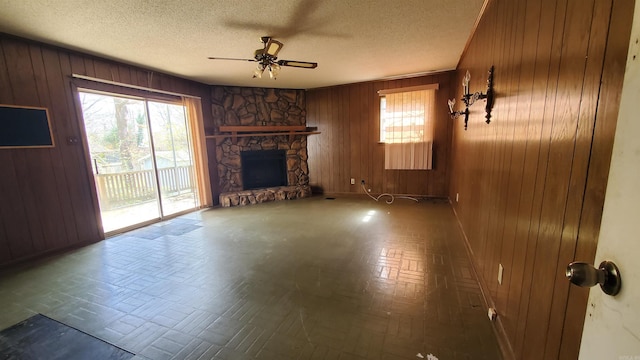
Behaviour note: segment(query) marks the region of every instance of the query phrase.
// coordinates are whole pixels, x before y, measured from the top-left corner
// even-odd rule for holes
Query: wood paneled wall
[[[327,193],[362,193],[361,180],[365,180],[367,188],[372,188],[372,194],[386,193],[424,195],[438,197],[446,197],[448,193],[448,181],[450,158],[451,121],[447,109],[447,99],[452,96],[450,83],[454,72],[449,72],[432,75],[398,80],[376,81],[309,90],[307,94],[307,125],[317,127],[322,134],[308,137],[310,181],[315,190]],[[433,170],[384,170],[384,144],[379,143],[380,136],[379,111],[380,106],[378,90],[398,88],[438,83],[440,87],[437,93],[437,103],[442,105],[437,110],[433,150],[434,154]],[[355,178],[356,184],[350,185],[350,178]]]
[[[593,262],[600,223],[633,11],[633,0],[490,0],[457,69],[455,84],[459,83],[467,69],[471,72],[471,91],[485,91],[486,70],[495,65],[494,79],[496,98],[491,125],[485,124],[483,106],[473,106],[468,131],[464,131],[459,118],[453,132],[453,154],[450,195],[490,305],[497,308],[499,316],[496,325],[508,358],[527,359],[577,359],[588,294],[588,290],[569,285],[564,275],[567,263],[576,260]],[[499,263],[505,267],[502,286],[497,281]],[[458,99],[462,91],[456,89]]]
[[[0,149],[0,252],[0,265],[61,249],[101,240],[98,221],[99,215],[88,160],[81,144],[67,144],[67,137],[82,137],[81,124],[71,83],[71,74],[79,74],[112,81],[202,97],[206,131],[213,134],[208,86],[151,71],[0,34],[0,104],[44,107],[48,108],[56,144],[55,148],[37,149]]]

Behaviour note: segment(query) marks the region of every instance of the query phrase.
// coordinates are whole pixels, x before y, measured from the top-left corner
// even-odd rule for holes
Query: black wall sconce
[[[462,82],[463,88],[463,95],[461,99],[465,105],[465,111],[454,111],[455,99],[448,100],[449,109],[451,118],[455,119],[463,115],[465,116],[464,125],[464,129],[467,131],[469,114],[470,114],[469,107],[474,104],[477,100],[486,99],[486,104],[485,108],[486,114],[486,123],[489,124],[494,100],[493,83],[493,72],[494,68],[492,65],[488,72],[487,85],[487,89],[486,93],[478,92],[471,94],[469,91],[469,84],[471,76],[468,70]]]

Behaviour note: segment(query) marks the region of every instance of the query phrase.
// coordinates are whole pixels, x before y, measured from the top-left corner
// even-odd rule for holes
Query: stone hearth
[[[224,193],[220,195],[220,203],[222,207],[241,206],[266,202],[275,201],[297,199],[311,196],[311,187],[307,185],[305,186],[290,186],[252,190],[242,191],[238,192]]]

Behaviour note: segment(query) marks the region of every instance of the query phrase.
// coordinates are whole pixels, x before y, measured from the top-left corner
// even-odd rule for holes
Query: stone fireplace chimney
[[[216,155],[220,195],[220,203],[223,207],[252,204],[275,200],[294,199],[310,196],[309,175],[307,160],[307,135],[281,135],[267,136],[246,134],[235,139],[228,137],[216,140]],[[305,95],[304,90],[226,87],[214,87],[211,94],[213,115],[216,127],[223,126],[289,126],[306,124]],[[286,185],[245,190],[243,183],[243,163],[241,154],[245,152],[264,151],[280,150],[284,153],[286,168]]]

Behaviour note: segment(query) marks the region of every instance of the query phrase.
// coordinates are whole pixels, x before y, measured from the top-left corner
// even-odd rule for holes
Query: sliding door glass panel
[[[103,226],[106,233],[156,219],[161,217],[158,201],[157,181],[151,157],[153,155],[147,118],[145,102],[141,100],[93,93],[79,92],[86,132],[100,206]]]
[[[185,107],[180,104],[174,104],[148,101],[148,110],[160,191],[160,196],[163,215],[170,215],[194,209],[198,206],[196,184],[194,177],[194,163],[190,143]]]

